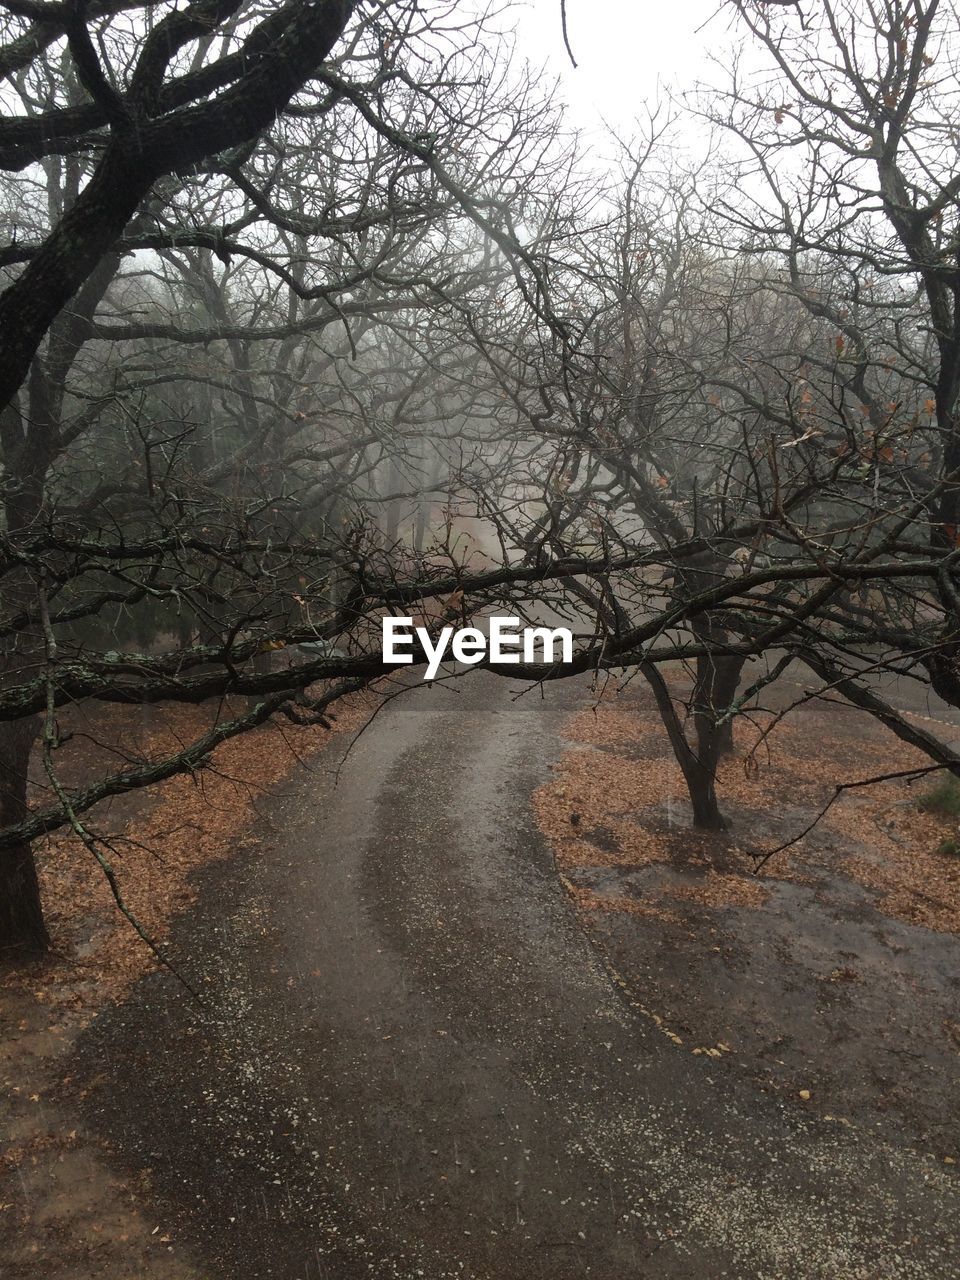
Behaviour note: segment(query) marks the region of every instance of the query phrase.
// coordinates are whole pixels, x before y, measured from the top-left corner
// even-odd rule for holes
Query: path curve
[[[178,961],[204,983],[206,1007],[193,1008],[166,975],[151,975],[122,1008],[101,1016],[83,1039],[77,1066],[87,1120],[115,1144],[119,1159],[143,1169],[168,1211],[167,1230],[192,1247],[208,1272],[252,1280],[349,1280],[358,1277],[566,1280],[575,1277],[929,1277],[955,1274],[960,1201],[955,1170],[756,1090],[731,1061],[692,1056],[617,992],[574,915],[529,811],[529,796],[562,750],[559,720],[587,696],[575,682],[516,701],[516,685],[476,672],[451,687],[414,689],[391,703],[352,750],[333,787],[334,755],[269,804],[259,849],[207,874],[199,905],[178,926]]]

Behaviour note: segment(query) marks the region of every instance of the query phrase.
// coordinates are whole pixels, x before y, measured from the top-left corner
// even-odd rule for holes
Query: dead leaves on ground
[[[956,835],[956,821],[917,809],[918,789],[904,782],[885,784],[842,795],[807,839],[769,864],[760,878],[752,874],[757,856],[801,831],[830,797],[837,783],[927,764],[926,759],[867,717],[834,706],[806,707],[762,738],[773,718],[760,714],[753,723],[738,722],[738,754],[720,765],[717,784],[721,807],[734,820],[731,832],[720,835],[690,831],[684,783],[651,700],[640,691],[629,690],[577,712],[564,727],[571,744],[554,770],[554,778],[535,793],[534,808],[538,823],[551,842],[571,894],[581,910],[605,909],[679,922],[685,900],[716,909],[730,906],[761,907],[768,897],[764,881],[782,879],[812,882],[820,872],[852,878],[875,893],[877,909],[893,917],[943,932],[960,932],[960,859],[936,852],[946,835]],[[681,874],[650,877],[651,891],[640,893],[634,876],[630,894],[598,893],[582,882],[589,868],[626,872],[657,867]]]

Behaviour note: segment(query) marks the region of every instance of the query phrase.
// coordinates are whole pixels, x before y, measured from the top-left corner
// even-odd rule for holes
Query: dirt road
[[[263,819],[261,848],[208,875],[199,907],[178,926],[176,956],[204,990],[204,1008],[193,1006],[167,975],[149,977],[125,1006],[99,1018],[82,1042],[75,1077],[87,1122],[113,1140],[119,1162],[144,1171],[165,1234],[192,1253],[204,1275],[295,1280],[401,1277],[563,1280],[574,1277],[948,1277],[960,1253],[960,1186],[957,1171],[896,1144],[757,1091],[726,1061],[689,1055],[615,989],[574,916],[529,811],[529,796],[561,749],[555,726],[584,694],[573,682],[515,703],[516,687],[479,673],[449,688],[418,688],[391,703],[352,750],[334,787],[334,757],[274,801]]]

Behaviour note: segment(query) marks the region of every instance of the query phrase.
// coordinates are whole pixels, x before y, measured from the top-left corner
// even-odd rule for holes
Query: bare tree
[[[529,78],[510,69],[491,18],[467,19],[441,0],[354,4],[40,5],[6,4],[0,193],[16,231],[0,250],[3,495],[0,729],[0,948],[29,951],[46,943],[30,842],[67,825],[101,857],[96,830],[80,818],[105,798],[202,765],[218,743],[281,713],[300,723],[322,720],[338,696],[385,674],[376,623],[385,610],[568,617],[580,632],[573,662],[501,667],[500,674],[533,682],[617,670],[649,680],[702,827],[725,825],[715,777],[735,719],[792,660],[958,775],[960,757],[885,697],[890,676],[909,671],[958,706],[958,208],[955,34],[946,5],[889,0],[857,26],[851,7],[830,2],[817,14],[731,1],[773,71],[697,98],[691,108],[732,141],[706,165],[685,174],[655,125],[601,185]],[[66,787],[57,769],[59,709],[78,701],[101,704],[211,703],[209,728],[180,750]],[[35,809],[27,806],[28,757],[39,727],[46,792]],[[671,686],[663,666],[680,662],[692,672],[689,695]],[[482,554],[461,537],[467,515],[482,535]]]
[[[496,67],[496,31],[442,3],[296,3],[250,6],[234,3],[163,4],[5,5],[2,61],[9,114],[0,126],[0,155],[12,235],[0,252],[7,285],[0,296],[0,364],[4,521],[0,567],[4,585],[0,758],[0,947],[16,952],[46,945],[30,839],[65,822],[98,849],[78,816],[99,799],[198,765],[218,741],[258,724],[275,711],[322,719],[331,698],[382,670],[378,658],[364,653],[305,709],[298,694],[318,676],[337,677],[321,646],[307,663],[270,665],[265,654],[361,629],[397,576],[372,529],[376,469],[385,458],[394,466],[423,444],[422,397],[437,395],[436,342],[420,343],[438,314],[491,282],[490,253],[475,232],[508,238],[507,211],[541,149],[540,105],[530,84]],[[118,702],[201,701],[235,693],[250,700],[241,715],[228,710],[201,739],[162,761],[148,760],[69,795],[55,775],[56,708],[82,697]],[[39,727],[43,715],[43,760],[50,803],[45,815],[26,808],[27,760]],[[387,334],[409,357],[389,377],[380,357]]]

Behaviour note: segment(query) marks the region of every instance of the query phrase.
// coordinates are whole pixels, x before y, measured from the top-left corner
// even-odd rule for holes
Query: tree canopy
[[[750,64],[648,116],[602,172],[534,73],[513,60],[503,18],[443,0],[139,3],[87,0],[1,0],[0,197],[8,230],[0,247],[0,582],[0,947],[33,948],[45,942],[31,842],[66,825],[97,851],[84,815],[104,798],[202,766],[218,743],[277,715],[322,722],[340,695],[389,674],[378,645],[380,616],[401,610],[434,622],[495,612],[566,618],[579,634],[573,662],[505,667],[499,674],[531,682],[613,671],[649,680],[703,826],[725,822],[714,776],[735,724],[790,661],[959,775],[958,753],[891,704],[888,682],[906,674],[960,706],[960,203],[957,11],[938,0],[887,0],[865,11],[850,0],[807,6],[728,0]],[[77,704],[210,703],[209,729],[173,755],[130,762],[76,789],[57,774],[60,709]],[[680,660],[695,671],[689,705],[678,702],[661,669]],[[688,159],[682,132],[692,123],[716,140],[708,156]],[[46,783],[40,804],[28,799],[29,758],[39,743]]]

